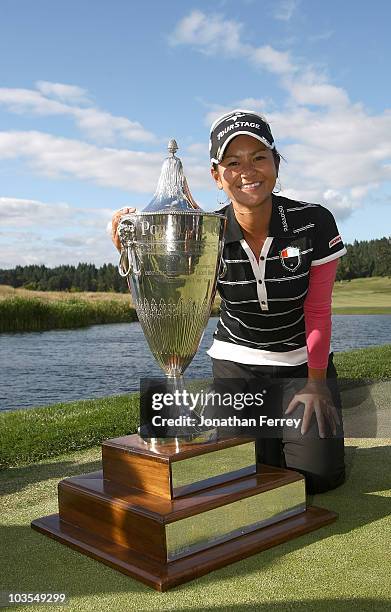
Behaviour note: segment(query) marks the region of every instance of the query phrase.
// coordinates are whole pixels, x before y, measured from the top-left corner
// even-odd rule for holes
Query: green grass
[[[41,330],[82,327],[87,325],[108,323],[129,322],[137,319],[135,309],[128,303],[116,300],[97,301],[93,302],[76,298],[57,301],[49,301],[33,298],[27,298],[18,296],[0,300],[0,332],[40,331]]]
[[[391,344],[387,345],[336,353],[334,355],[334,363],[340,378],[357,379],[374,379],[378,380],[391,379]]]
[[[372,306],[374,307],[359,306],[355,307],[339,306],[333,306],[332,313],[338,315],[386,315],[391,314],[391,306],[378,307]]]
[[[372,277],[370,278],[360,278],[349,281],[337,281],[334,286],[333,293],[333,312],[338,313],[338,309],[347,309],[347,314],[351,314],[349,309],[360,309],[352,314],[367,314],[366,309],[370,309],[369,314],[389,314],[391,309],[391,277]],[[380,312],[386,308],[386,312]]]
[[[30,464],[44,458],[52,457],[73,450],[89,448],[101,442],[105,439],[136,432],[139,421],[139,394],[56,404],[52,406],[21,410],[0,414],[0,429],[1,433],[0,454],[0,469],[10,466]]]
[[[55,456],[65,452],[92,447],[105,439],[136,432],[139,419],[139,398],[137,394],[92,400],[87,400],[56,404],[52,406],[11,411],[0,414],[1,443],[0,448],[0,469],[12,466],[28,465],[42,459]],[[334,360],[340,378],[379,380],[391,379],[391,345],[336,354]]]
[[[76,452],[42,462],[30,467],[9,469],[0,474],[2,530],[2,552],[0,559],[1,590],[32,592],[66,592],[68,599],[66,610],[73,612],[153,611],[232,612],[332,612],[384,612],[389,609],[391,571],[389,561],[389,503],[390,471],[384,467],[390,464],[390,440],[348,440],[346,459],[349,474],[346,483],[337,489],[314,497],[311,503],[336,511],[340,516],[335,523],[216,571],[165,593],[159,593],[116,571],[30,529],[31,520],[57,511],[57,483],[63,478],[100,469],[100,447]],[[62,609],[57,607],[33,605],[14,609],[42,612]]]
[[[0,332],[17,332],[40,331],[53,329],[76,328],[98,324],[117,323],[137,321],[137,314],[135,308],[131,306],[130,297],[128,300],[118,299],[92,300],[75,298],[59,299],[58,301],[16,296],[0,300]],[[217,314],[219,308],[214,306],[212,314]]]

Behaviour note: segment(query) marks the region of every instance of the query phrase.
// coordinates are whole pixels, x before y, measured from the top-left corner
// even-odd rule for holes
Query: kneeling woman
[[[291,468],[304,474],[308,493],[323,492],[342,484],[345,476],[341,405],[330,348],[331,326],[331,298],[338,260],[346,251],[332,214],[321,205],[300,202],[272,194],[278,175],[280,160],[269,125],[263,117],[251,111],[239,109],[224,115],[213,123],[210,134],[211,171],[218,188],[224,190],[230,202],[223,210],[228,220],[223,253],[225,274],[218,281],[218,289],[221,296],[221,314],[209,353],[212,359],[214,378],[261,382],[266,378],[305,379],[303,387],[290,401],[286,414],[301,415],[301,435],[285,433],[282,438],[264,438],[257,441],[258,459],[266,464]],[[120,249],[117,228],[121,216],[135,209],[121,209],[113,216],[112,233],[114,244]]]
[[[331,212],[320,205],[301,202],[275,195],[273,191],[278,175],[280,160],[269,125],[263,117],[253,112],[239,109],[222,116],[212,124],[210,136],[211,171],[218,188],[224,191],[231,203],[224,209],[228,222],[224,248],[225,274],[217,283],[221,299],[221,315],[209,354],[212,358],[214,378],[248,380],[267,376],[306,379],[306,383],[289,404],[286,414],[301,412],[302,423],[300,436],[284,435],[282,439],[258,439],[258,452],[263,463],[295,469],[305,475],[308,493],[322,492],[340,485],[344,480],[344,448],[340,398],[336,381],[336,373],[330,352],[332,292],[338,260],[346,251]],[[315,436],[306,433],[316,425],[320,434]]]

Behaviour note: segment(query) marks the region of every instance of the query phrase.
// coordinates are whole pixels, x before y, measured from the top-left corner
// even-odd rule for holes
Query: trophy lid
[[[191,195],[183,169],[182,161],[175,154],[178,149],[177,143],[175,139],[170,139],[168,143],[168,149],[169,155],[164,161],[162,167],[160,176],[154,196],[150,203],[143,209],[143,212],[153,213],[158,212],[183,212],[195,211],[202,212],[202,210],[197,204]]]

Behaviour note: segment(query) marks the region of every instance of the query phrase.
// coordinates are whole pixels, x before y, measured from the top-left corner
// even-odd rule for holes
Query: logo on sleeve
[[[301,252],[299,248],[290,246],[280,251],[280,259],[282,264],[284,268],[292,272],[297,270],[300,265],[301,261]]]
[[[329,248],[331,248],[337,244],[342,241],[342,239],[340,235],[336,235],[332,240],[330,240],[329,244]]]

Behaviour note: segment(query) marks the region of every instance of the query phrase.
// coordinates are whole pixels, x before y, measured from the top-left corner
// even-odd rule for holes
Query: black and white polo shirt
[[[268,237],[265,241],[258,261],[244,239],[241,228],[235,217],[232,204],[219,211],[226,213],[227,225],[223,254],[224,265],[218,283],[218,290],[221,296],[221,314],[214,337],[214,343],[207,353],[213,358],[257,365],[298,365],[307,362],[304,313],[303,306],[308,289],[311,266],[317,266],[343,256],[346,251],[332,213],[321,205],[296,201],[272,194],[273,205]]]

